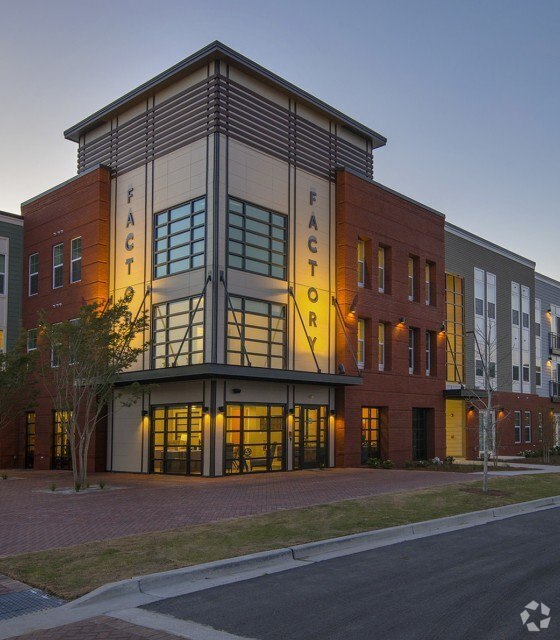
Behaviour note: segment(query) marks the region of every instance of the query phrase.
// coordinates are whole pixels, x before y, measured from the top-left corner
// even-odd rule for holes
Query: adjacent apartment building
[[[15,347],[20,334],[21,322],[22,280],[23,223],[22,216],[0,211],[0,352],[4,352]],[[10,428],[3,429],[4,433],[0,432],[0,467],[13,465],[17,447],[17,431],[14,424]]]

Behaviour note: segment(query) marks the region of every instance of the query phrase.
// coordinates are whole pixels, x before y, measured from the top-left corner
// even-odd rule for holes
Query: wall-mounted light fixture
[[[346,371],[344,365],[341,363],[339,363],[337,367],[337,371],[338,375],[345,375]]]
[[[552,363],[552,358],[550,355],[547,360],[547,363],[551,365]]]
[[[551,308],[547,309],[546,313],[550,315],[551,315]]]
[[[218,413],[222,414],[223,412],[224,414],[224,406],[218,406]]]
[[[402,316],[400,318],[399,316],[398,324],[406,324],[406,317]]]
[[[233,388],[232,391],[233,394],[239,394],[243,391],[241,389],[237,388]]]
[[[335,409],[331,409],[330,411],[330,415],[333,416],[337,415],[336,414],[336,410]]]
[[[142,409],[142,417],[148,417],[149,413],[149,411],[144,409],[143,411]]]
[[[204,406],[202,410],[203,414],[209,414],[209,408],[208,406]]]
[[[442,332],[442,333],[446,331],[446,328],[445,321],[443,321],[440,326],[440,332]]]
[[[294,408],[289,408],[288,411],[289,415],[294,415]]]

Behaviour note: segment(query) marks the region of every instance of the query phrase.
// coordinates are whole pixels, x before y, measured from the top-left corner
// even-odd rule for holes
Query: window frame
[[[359,369],[364,369],[365,365],[366,351],[366,338],[365,334],[366,330],[366,322],[364,318],[357,318],[357,344],[356,355],[357,365]]]
[[[386,341],[386,324],[382,322],[378,322],[378,369],[381,373],[385,370],[386,358],[386,351],[385,347]]]
[[[531,415],[531,411],[525,411],[524,414],[523,432],[524,438],[524,443],[532,443],[532,432]]]
[[[7,281],[6,274],[7,276],[8,257],[6,253],[0,253],[0,296],[4,296],[7,295]]]
[[[378,293],[386,293],[386,248],[380,244],[378,247]]]
[[[64,243],[58,243],[52,246],[52,289],[62,288],[64,283]],[[60,246],[60,263],[55,265],[55,252]],[[60,284],[56,284],[57,280],[58,269],[60,269]]]
[[[408,301],[415,301],[415,276],[416,264],[414,256],[409,256],[407,264],[408,276]]]
[[[521,427],[522,429],[521,416],[521,411],[516,410],[514,413],[514,438],[515,444],[520,444],[522,441],[522,434]]]
[[[205,267],[207,235],[207,199],[204,195],[153,213],[152,266],[153,280],[174,276],[181,273],[191,272]],[[171,232],[171,225],[188,219],[189,223],[188,228]],[[170,243],[171,239],[185,233],[189,233],[189,239],[175,246]],[[171,252],[182,248],[187,246],[189,250],[188,255],[171,258]],[[175,271],[171,270],[172,265],[187,259],[190,265],[186,268]],[[172,212],[184,207],[189,207],[188,212],[176,219],[172,219]],[[202,241],[202,250],[193,253],[192,246]],[[194,218],[200,214],[204,217],[202,223],[193,224]],[[202,237],[193,239],[193,235],[196,229],[202,229]],[[195,205],[200,202],[204,203],[201,210],[195,210]],[[200,264],[193,266],[193,259],[197,259],[202,256]],[[158,223],[158,217],[167,215],[166,221]],[[166,246],[158,249],[158,244],[166,240]],[[158,256],[165,256],[166,260],[158,261]],[[165,229],[164,235],[158,235],[160,229]],[[165,273],[157,274],[160,269],[164,269]]]
[[[38,251],[28,255],[28,296],[30,297],[38,294],[39,290],[39,255]],[[31,271],[31,261],[36,255],[36,271]],[[35,282],[36,290],[32,293],[32,284],[33,280]]]
[[[358,239],[357,244],[357,286],[364,289],[365,285],[366,270],[365,255],[366,250],[365,241]]]
[[[82,236],[78,236],[71,240],[70,258],[70,285],[82,281],[82,257],[83,253]],[[74,259],[74,243],[78,241],[80,242],[79,249],[79,257]],[[79,264],[79,278],[75,278],[74,270],[76,264]]]
[[[415,328],[409,328],[408,335],[408,369],[409,375],[413,375],[415,371],[415,339]]]
[[[228,195],[227,219],[226,226],[227,230],[226,245],[226,260],[228,268],[278,280],[284,281],[288,280],[289,230],[289,216],[280,212]],[[268,249],[247,241],[247,234],[269,239]],[[247,214],[247,207],[251,207],[269,215],[267,222]],[[268,253],[268,260],[247,256],[247,247]],[[257,230],[247,228],[247,220],[263,225],[268,226],[268,235]],[[247,261],[268,266],[266,273],[253,269],[247,268]],[[232,215],[242,218],[241,226],[237,224],[232,224],[231,219]],[[277,263],[272,260],[273,255],[283,255],[283,263]],[[273,247],[273,242],[283,243],[283,251],[279,251]],[[283,238],[274,237],[274,229],[281,229],[283,233]],[[231,242],[240,245],[240,252],[231,251]],[[242,212],[232,210],[232,202],[241,205]],[[232,238],[232,229],[240,232],[241,238]],[[283,222],[283,227],[273,221],[275,216],[281,218]],[[274,268],[283,270],[282,276],[273,274]],[[232,259],[240,259],[241,267],[231,263]]]

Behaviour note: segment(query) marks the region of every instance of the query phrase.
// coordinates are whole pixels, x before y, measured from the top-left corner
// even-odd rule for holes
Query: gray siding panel
[[[0,236],[9,239],[9,254],[7,291],[8,297],[7,322],[7,348],[13,348],[17,339],[20,330],[21,324],[23,265],[23,226],[0,220]]]

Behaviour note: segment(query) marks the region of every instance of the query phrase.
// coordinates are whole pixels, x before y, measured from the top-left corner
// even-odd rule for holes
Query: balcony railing
[[[560,383],[556,381],[552,380],[551,379],[549,383],[550,397],[553,402],[560,402]]]
[[[550,343],[549,345],[551,354],[560,355],[560,334],[550,332],[552,333],[549,334],[550,338]]]

